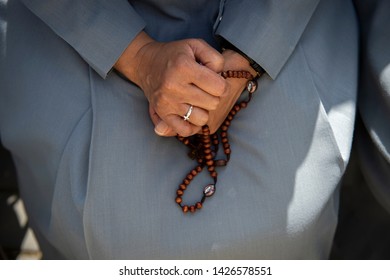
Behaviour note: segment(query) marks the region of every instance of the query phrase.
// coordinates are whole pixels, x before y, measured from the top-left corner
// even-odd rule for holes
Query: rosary
[[[226,78],[243,78],[248,80],[246,88],[249,94],[248,99],[233,106],[228,115],[218,130],[213,134],[211,134],[208,126],[206,125],[202,127],[201,134],[198,134],[188,137],[177,136],[177,139],[190,149],[188,156],[192,159],[197,161],[197,166],[190,171],[179,186],[176,192],[176,197],[175,201],[184,213],[190,212],[193,213],[202,208],[206,199],[215,193],[218,175],[216,167],[226,166],[230,159],[231,150],[228,138],[228,130],[234,117],[241,109],[245,109],[252,98],[252,94],[257,90],[257,83],[255,78],[250,72],[242,70],[235,71],[229,70],[221,73],[222,77]],[[195,204],[189,205],[183,203],[183,195],[191,182],[205,167],[213,181],[213,183],[206,185],[203,190],[203,197],[197,202]],[[216,159],[216,157],[220,143],[221,143],[224,153],[226,159]],[[189,111],[183,119],[188,119],[192,111],[192,105]]]

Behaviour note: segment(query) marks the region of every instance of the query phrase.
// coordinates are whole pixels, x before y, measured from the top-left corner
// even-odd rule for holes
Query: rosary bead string
[[[226,166],[230,159],[231,150],[228,137],[228,130],[235,116],[241,109],[245,109],[250,101],[253,93],[258,87],[253,75],[249,72],[244,70],[230,70],[221,72],[221,76],[226,79],[229,78],[243,78],[248,80],[247,87],[249,95],[247,100],[234,105],[218,130],[213,134],[210,133],[210,129],[207,125],[203,126],[201,133],[190,137],[183,137],[178,135],[176,138],[190,149],[188,156],[192,159],[197,161],[197,166],[190,171],[183,180],[176,191],[176,196],[175,201],[185,214],[188,212],[194,213],[202,208],[206,199],[215,193],[218,176],[216,167]],[[204,187],[202,199],[191,206],[183,203],[183,196],[187,188],[195,177],[204,170],[206,168],[214,182]],[[225,157],[225,159],[215,159],[220,143],[222,146]]]

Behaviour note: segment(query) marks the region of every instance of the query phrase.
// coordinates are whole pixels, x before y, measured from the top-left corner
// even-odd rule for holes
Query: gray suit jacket
[[[348,161],[354,122],[357,73],[357,29],[352,2],[343,0],[314,1],[310,0],[228,1],[209,0],[189,1],[125,1],[37,1],[10,0],[2,7],[6,29],[0,29],[3,46],[0,58],[0,133],[2,142],[12,153],[18,172],[20,188],[32,225],[40,238],[67,258],[170,259],[268,259],[327,258],[337,220],[338,184]],[[237,115],[229,130],[232,155],[228,166],[219,170],[217,192],[196,215],[184,215],[174,202],[177,185],[195,164],[186,155],[187,151],[176,139],[156,137],[148,113],[148,102],[139,88],[109,71],[131,39],[143,28],[159,41],[193,37],[202,38],[217,48],[215,35],[223,36],[257,62],[268,72],[260,80],[260,88],[248,107]],[[198,201],[204,185],[209,183],[209,176],[198,176],[184,198],[189,201]]]
[[[161,31],[161,26],[152,23],[169,20],[166,15],[175,11],[175,6],[164,4],[159,0],[137,1],[128,1],[124,0],[108,1],[101,0],[97,1],[89,0],[76,1],[68,0],[49,1],[35,0],[23,0],[28,7],[81,55],[100,76],[105,77],[125,48],[143,28],[153,37],[158,40],[170,40],[179,39],[181,34],[175,33],[171,29],[181,29],[171,25],[168,30]],[[306,27],[320,0],[300,0],[296,1],[274,0],[261,1],[257,0],[231,1],[227,0],[215,1],[202,1],[201,6],[214,12],[216,4],[220,6],[218,17],[214,18],[209,17],[208,20],[215,20],[214,27],[215,34],[223,37],[244,52],[262,66],[272,78],[276,77],[293,51]],[[183,6],[190,10],[199,6],[199,0],[196,4],[182,3],[176,1],[175,5]],[[149,11],[157,6],[163,13],[154,13],[148,17]],[[210,35],[207,39],[211,44],[213,39]],[[194,15],[202,17],[202,13]]]

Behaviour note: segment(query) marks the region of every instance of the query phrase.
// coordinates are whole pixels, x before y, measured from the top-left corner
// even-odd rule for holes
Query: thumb
[[[163,121],[161,119],[161,121],[157,123],[154,130],[157,135],[162,136],[172,136],[176,135],[172,129]]]
[[[153,108],[153,107],[149,105],[149,113],[152,121],[155,126],[155,128],[154,130],[157,135],[162,136],[166,136],[164,137],[170,136],[174,136],[177,134],[161,119]]]

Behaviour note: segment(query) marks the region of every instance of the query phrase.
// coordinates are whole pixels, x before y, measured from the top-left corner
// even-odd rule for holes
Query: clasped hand
[[[127,49],[114,67],[141,88],[149,102],[149,111],[151,119],[155,126],[155,132],[161,136],[173,136],[177,135],[188,136],[198,133],[203,125],[208,125],[212,133],[216,131],[244,89],[246,81],[242,79],[224,79],[219,73],[226,69],[243,70],[253,71],[246,60],[238,54],[232,51],[227,51],[221,54],[202,40],[196,39],[189,39],[164,43],[154,41],[146,33],[141,32]],[[187,114],[191,105],[193,109],[188,120],[184,120],[183,116]]]

